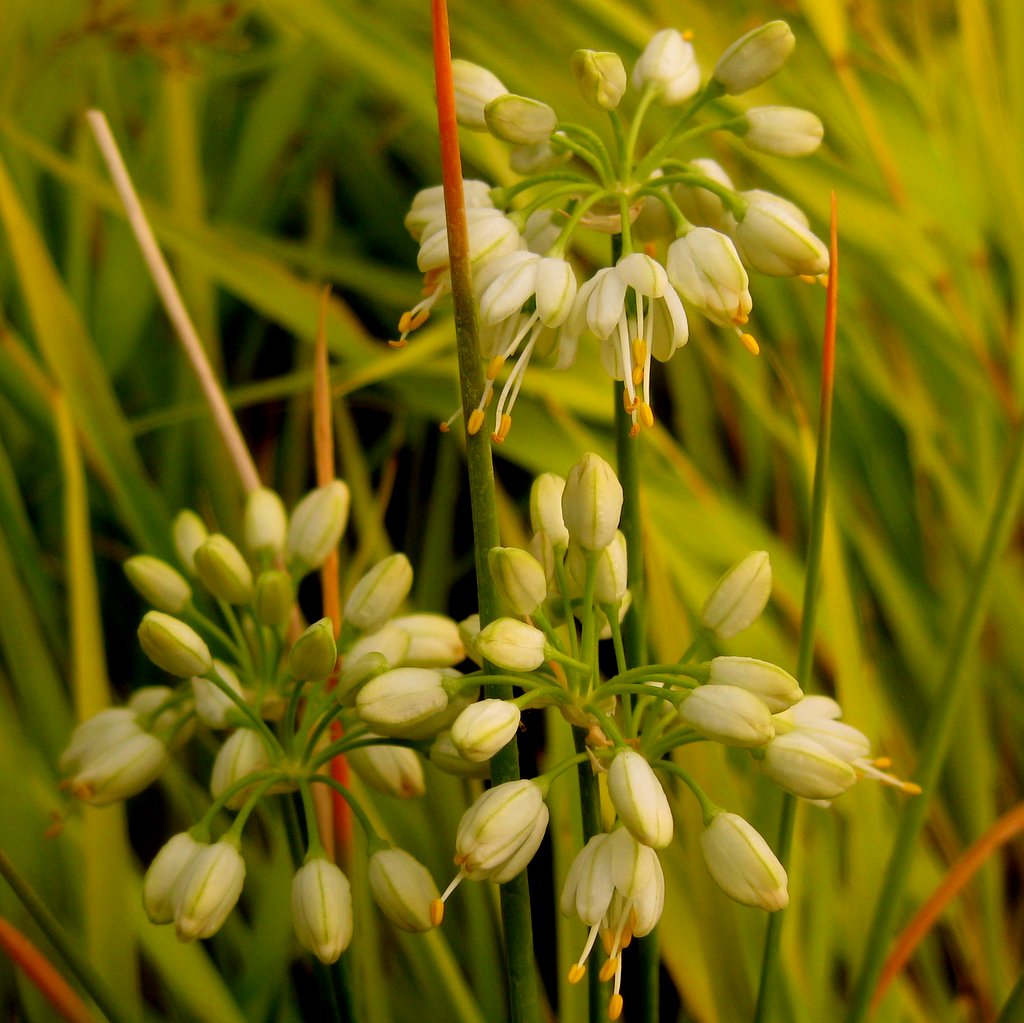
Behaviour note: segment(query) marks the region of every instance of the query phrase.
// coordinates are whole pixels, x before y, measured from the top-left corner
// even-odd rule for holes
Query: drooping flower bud
[[[771,568],[767,552],[755,550],[734,565],[720,579],[705,602],[701,615],[701,624],[721,639],[727,639],[737,634],[754,622],[763,610],[770,596],[772,581]]]
[[[525,616],[533,614],[541,605],[547,596],[547,581],[544,569],[529,552],[516,548],[493,547],[488,553],[488,567],[502,601],[512,613]]]
[[[754,694],[745,689],[728,685],[706,685],[690,692],[680,705],[679,716],[693,729],[707,738],[727,745],[745,748],[762,746],[774,736],[775,732],[771,713],[765,703]]]
[[[463,758],[472,762],[487,761],[514,737],[518,729],[521,717],[520,711],[517,705],[507,700],[497,699],[487,699],[467,707],[452,723],[450,734],[453,745]]]
[[[154,924],[169,924],[175,916],[175,901],[178,888],[192,857],[204,847],[186,831],[172,837],[159,851],[145,874],[143,884],[143,905],[149,919]]]
[[[398,798],[411,798],[423,795],[426,789],[422,765],[418,754],[410,748],[390,745],[366,745],[347,751],[346,759],[364,783],[378,792]],[[372,733],[366,737],[373,738]]]
[[[387,666],[396,667],[404,664],[412,642],[411,634],[391,621],[378,631],[361,636],[344,653],[346,675],[350,669],[354,670],[369,654],[380,654]]]
[[[150,733],[142,731],[136,724],[135,730],[118,735],[114,742],[115,730],[108,732],[105,739],[96,738],[79,758],[67,786],[76,797],[91,805],[100,806],[121,801],[140,792],[155,780],[163,770],[168,760],[168,749],[165,743]]]
[[[508,90],[494,74],[483,67],[462,59],[455,59],[450,63],[454,85],[456,112],[456,117],[459,124],[474,131],[488,131],[488,126],[485,116],[485,109],[488,104],[499,97],[507,94]]]
[[[270,765],[270,760],[264,741],[261,736],[250,728],[243,727],[234,732],[221,746],[215,758],[211,774],[210,789],[212,797],[217,798],[231,786],[252,774],[267,769]],[[230,809],[238,809],[243,806],[257,783],[244,787],[229,798],[225,804]]]
[[[490,133],[503,141],[519,145],[532,145],[542,143],[548,140],[557,126],[557,115],[550,106],[540,101],[510,93],[506,93],[488,102],[484,109],[486,126]]]
[[[853,767],[830,752],[814,740],[798,731],[774,737],[764,748],[765,754],[759,765],[766,776],[791,794],[808,799],[831,799],[840,795],[856,783],[857,775]]]
[[[138,637],[144,652],[155,665],[173,675],[183,678],[207,674],[212,664],[212,658],[206,643],[190,626],[176,618],[158,611],[150,611],[145,614],[137,630]]]
[[[187,865],[176,889],[175,906],[175,927],[178,938],[183,941],[208,938],[218,930],[237,902],[243,886],[245,874],[245,863],[236,846],[230,842],[222,840],[197,850]]]
[[[724,326],[745,322],[752,306],[749,290],[749,278],[731,239],[723,233],[707,227],[696,227],[670,245],[667,254],[667,271],[670,282],[684,300],[690,303],[713,322]]]
[[[713,81],[719,83],[727,94],[736,95],[747,91],[764,82],[780,70],[794,49],[795,38],[787,23],[780,20],[775,20],[758,27],[731,44],[716,62],[712,77]]]
[[[333,621],[329,618],[323,618],[308,627],[292,646],[288,658],[288,670],[294,678],[301,681],[326,679],[333,672],[337,659],[337,649],[335,640]]]
[[[294,875],[291,892],[291,901],[293,925],[300,944],[325,964],[333,963],[340,957],[351,941],[354,921],[350,883],[340,868],[322,857],[315,857],[308,860]]]
[[[673,834],[673,819],[666,795],[651,766],[643,755],[627,748],[615,755],[608,773],[608,792],[621,821],[637,841],[653,848],[663,848],[671,842]]]
[[[171,614],[180,614],[190,602],[192,597],[191,587],[185,578],[169,564],[161,559],[147,555],[137,555],[127,560],[123,567],[129,582],[144,599],[156,609]]]
[[[665,29],[656,33],[648,43],[633,69],[632,80],[635,87],[639,89],[649,86],[657,87],[660,101],[667,105],[679,104],[692,97],[700,86],[701,75],[692,44],[685,40],[680,32],[673,29]]]
[[[72,732],[68,745],[60,757],[58,765],[62,773],[70,774],[78,770],[81,765],[111,747],[115,747],[141,730],[136,712],[126,707],[113,707],[104,709],[77,725]]]
[[[295,600],[294,588],[290,577],[287,572],[279,569],[269,569],[262,572],[256,579],[252,603],[253,611],[260,624],[273,628],[277,628],[287,623],[291,615]]]
[[[565,525],[562,508],[562,499],[566,483],[564,478],[549,472],[536,477],[531,488],[530,499],[530,517],[533,530],[544,535],[551,545],[566,547],[569,542],[569,533]]]
[[[623,498],[622,488],[611,466],[599,456],[588,452],[571,470],[567,478],[562,498],[563,518],[571,538],[587,550],[600,551],[613,542],[619,522]]]
[[[772,714],[787,710],[803,698],[803,692],[795,678],[778,666],[755,658],[735,656],[719,656],[710,661],[708,684],[738,687],[754,694],[764,703]]]
[[[583,96],[586,101],[599,109],[612,110],[617,107],[625,91],[627,83],[626,72],[621,58],[613,52],[597,51],[581,49],[574,52],[570,59],[571,69]]]
[[[356,697],[356,709],[361,719],[374,731],[384,736],[412,739],[429,738],[440,729],[439,719],[449,705],[449,696],[444,677],[439,670],[416,667],[403,667],[386,672],[373,678],[360,689]]]
[[[808,155],[818,149],[824,134],[824,128],[819,118],[809,111],[798,108],[778,106],[769,106],[748,109],[744,115],[746,126],[740,133],[746,145],[759,152],[788,157],[796,157]]]
[[[547,659],[547,643],[543,632],[530,624],[511,618],[498,618],[482,629],[476,639],[476,647],[485,659],[506,670],[529,671],[538,668]]]
[[[209,728],[218,729],[225,728],[242,716],[236,704],[225,692],[209,679],[196,676],[191,681],[196,712],[200,721]],[[237,675],[231,667],[218,659],[214,659],[211,670],[225,685],[240,695],[242,694],[242,687]]]
[[[206,526],[202,519],[193,511],[189,509],[182,509],[176,516],[172,525],[172,536],[176,551],[182,564],[188,572],[194,574],[194,555],[199,546],[205,541],[209,534]]]
[[[243,555],[232,541],[222,534],[211,534],[195,552],[194,565],[197,576],[214,597],[231,604],[247,604],[253,593],[253,577],[252,572]]]
[[[355,584],[343,609],[346,624],[362,632],[372,632],[382,627],[385,623],[398,609],[409,593],[413,579],[413,571],[408,559],[403,553],[396,553],[380,561]]]
[[[303,574],[321,566],[328,555],[337,545],[347,523],[350,499],[348,486],[342,480],[335,480],[308,493],[294,509],[288,527],[285,546],[286,560],[292,569]]]
[[[496,883],[504,883],[522,871],[532,858],[540,844],[547,826],[549,814],[541,787],[531,778],[501,783],[488,790],[473,803],[461,818],[457,831],[455,860],[464,875],[474,880],[489,878]]]
[[[440,897],[437,887],[427,868],[403,849],[377,849],[369,858],[367,874],[372,895],[377,904],[388,919],[399,928],[413,932],[425,932],[435,925],[431,916],[431,905]]]
[[[430,613],[417,613],[393,618],[390,624],[406,633],[409,641],[402,663],[423,667],[451,667],[462,661],[466,654],[460,637],[457,623],[445,615]]]
[[[781,197],[758,189],[740,193],[746,207],[741,219],[732,221],[730,232],[742,259],[749,267],[771,276],[820,275],[827,272],[829,265],[829,251],[809,228],[807,218],[799,208]]]
[[[783,909],[789,904],[787,873],[762,836],[745,819],[735,814],[720,810],[702,833],[700,840],[701,850],[710,873],[715,881],[729,897],[742,904],[772,911]]]
[[[427,225],[445,217],[443,186],[437,185],[419,191],[414,197],[409,211],[404,220],[404,225],[414,240],[419,241]],[[491,185],[484,181],[463,179],[463,198],[467,209],[484,208],[495,208],[491,195]],[[478,130],[486,130],[484,126]]]
[[[287,514],[280,496],[269,488],[261,487],[248,494],[243,517],[243,534],[246,548],[253,557],[259,559],[273,559],[283,551],[287,529]]]

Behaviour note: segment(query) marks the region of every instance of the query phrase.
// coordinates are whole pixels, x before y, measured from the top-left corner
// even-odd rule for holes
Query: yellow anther
[[[872,762],[874,766],[880,769],[889,769],[892,765],[892,761],[890,757],[883,756],[874,759]]]
[[[393,340],[389,340],[388,343],[389,346],[395,349],[399,349],[403,348],[407,346],[407,341],[403,338]]]
[[[804,282],[810,284],[816,283],[817,279],[817,275],[802,274],[799,275],[799,279]]]
[[[501,370],[506,360],[504,356],[500,355],[496,355],[489,362],[486,372],[487,379],[494,380]]]
[[[570,968],[567,979],[570,984],[576,984],[583,978],[586,972],[586,966],[582,964],[577,963]]]
[[[412,315],[411,311],[406,311],[402,313],[399,321],[398,328],[399,332],[404,334],[408,333],[411,329]]]
[[[632,380],[635,386],[639,386],[642,384],[644,377],[644,370],[642,364],[633,366],[632,373]]]
[[[640,432],[640,426],[638,422],[634,422],[631,427],[629,431],[629,437],[634,438],[638,436]]]
[[[681,34],[684,40],[688,42],[693,40],[695,36],[695,31],[691,29],[683,30]]]
[[[450,430],[450,424],[446,421],[439,423],[439,431],[443,433],[448,433]]]
[[[641,422],[648,428],[653,427],[655,421],[652,409],[647,402],[642,401],[638,409]]]
[[[610,955],[614,944],[614,933],[609,929],[602,929],[600,933],[603,947],[606,955]]]
[[[497,443],[502,443],[506,438],[511,426],[512,420],[510,414],[504,413],[501,417],[498,429],[492,435],[492,439]]]
[[[635,364],[643,364],[646,358],[647,346],[644,338],[635,338],[631,344],[632,357]]]
[[[621,1015],[623,1007],[623,999],[620,993],[614,993],[610,999],[608,1011],[608,1018],[613,1021],[618,1020]]]
[[[923,791],[921,786],[915,782],[903,781],[900,786],[901,791],[908,795],[920,795]]]
[[[412,317],[411,324],[409,329],[413,331],[417,329],[421,326],[428,320],[430,313],[429,309],[421,309],[416,315]]]
[[[614,977],[619,964],[619,959],[617,955],[616,957],[607,959],[600,970],[599,977],[602,982],[606,982]]]
[[[471,412],[467,425],[467,432],[471,435],[478,433],[484,421],[485,415],[483,409],[477,408]]]
[[[760,351],[759,345],[756,339],[750,333],[744,332],[740,334],[740,339],[744,346],[754,355],[758,355]]]
[[[443,921],[445,910],[445,905],[442,899],[438,898],[431,901],[429,909],[430,920],[433,926],[439,926]]]

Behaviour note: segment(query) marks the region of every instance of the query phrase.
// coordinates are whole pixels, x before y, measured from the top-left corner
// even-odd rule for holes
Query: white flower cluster
[[[634,433],[651,424],[651,360],[667,361],[688,340],[687,308],[737,333],[755,353],[758,345],[744,329],[752,309],[748,269],[771,275],[816,277],[828,272],[828,253],[798,206],[762,190],[737,190],[726,171],[712,159],[678,155],[686,139],[716,129],[732,133],[753,150],[792,158],[814,152],[824,135],[820,120],[808,111],[784,107],[757,107],[693,129],[693,116],[723,96],[748,92],[779,71],[793,49],[794,38],[786,23],[777,20],[754,30],[727,48],[704,85],[692,42],[673,29],[658,31],[636,61],[630,80],[638,95],[632,124],[623,126],[620,104],[628,88],[623,60],[613,53],[578,50],[569,62],[586,100],[612,118],[620,144],[607,146],[592,128],[560,122],[553,108],[539,101],[510,93],[492,73],[467,61],[453,61],[457,118],[466,129],[487,132],[512,146],[512,167],[527,177],[510,188],[490,188],[484,181],[464,181],[469,253],[481,328],[481,355],[487,372],[484,392],[467,425],[471,434],[481,429],[505,363],[515,360],[500,389],[493,416],[495,441],[503,440],[511,426],[511,413],[531,359],[542,356],[562,370],[572,365],[581,338],[596,338],[607,373],[621,382]],[[432,187],[415,196],[405,225],[420,246],[418,264],[424,275],[424,298],[400,319],[398,346],[425,321],[437,299],[451,290],[445,206],[441,187]],[[581,284],[568,254],[576,231],[588,228],[619,236],[618,257]],[[645,154],[636,150],[641,122],[653,104],[682,109],[673,128]]]

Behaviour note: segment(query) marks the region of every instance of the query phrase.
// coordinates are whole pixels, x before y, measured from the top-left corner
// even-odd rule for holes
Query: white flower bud
[[[390,745],[366,745],[347,751],[345,755],[350,765],[366,785],[380,793],[398,798],[411,798],[423,795],[426,791],[422,764],[417,753],[410,748]],[[375,737],[371,733],[367,738]]]
[[[344,617],[347,624],[362,632],[377,631],[396,612],[409,593],[413,579],[413,571],[408,559],[403,553],[396,553],[380,561],[355,584],[344,607]]]
[[[469,251],[475,275],[489,262],[521,248],[522,241],[517,225],[499,210],[492,208],[476,208],[466,210]],[[423,273],[449,267],[449,257],[446,221],[443,217],[424,227],[417,259],[418,269]]]
[[[488,125],[485,119],[485,108],[492,101],[508,93],[507,89],[495,75],[483,67],[462,59],[454,59],[451,63],[455,97],[456,117],[459,124],[474,131],[488,131]]]
[[[501,784],[488,790],[473,803],[461,818],[457,831],[455,860],[465,875],[474,880],[490,879],[497,883],[504,883],[522,871],[536,852],[547,826],[549,815],[541,787],[534,780],[522,779]]]
[[[344,664],[353,668],[371,654],[379,654],[389,667],[396,667],[404,662],[412,641],[411,635],[392,621],[377,631],[360,637],[344,652]]]
[[[532,486],[530,496],[530,512],[531,524],[534,532],[543,534],[552,546],[567,546],[569,542],[569,534],[563,518],[562,499],[566,483],[564,478],[549,472],[536,477]]]
[[[177,892],[184,875],[194,855],[205,847],[185,831],[172,837],[159,851],[145,874],[143,884],[143,905],[149,919],[154,924],[169,924],[174,918],[175,912],[174,908]]]
[[[211,534],[194,554],[194,568],[199,579],[215,598],[231,604],[246,604],[252,598],[254,582],[252,573],[243,555],[231,540],[222,534]]]
[[[240,728],[227,738],[216,755],[211,774],[210,789],[212,797],[217,798],[232,785],[250,775],[270,768],[271,762],[263,738],[250,728]],[[239,790],[224,804],[230,809],[240,809],[254,790],[255,783]]]
[[[771,567],[767,552],[755,550],[739,561],[722,576],[706,600],[701,615],[701,624],[712,632],[720,639],[728,639],[745,629],[759,617],[770,597],[772,581]]]
[[[634,87],[641,89],[648,85],[658,88],[660,102],[668,105],[679,104],[693,96],[699,88],[701,77],[693,46],[675,29],[664,29],[654,35],[645,48],[633,69],[632,80]]]
[[[594,598],[598,604],[617,604],[625,598],[627,591],[627,553],[625,535],[617,530],[611,543],[596,554]],[[586,578],[586,554],[576,543],[571,543],[567,554],[566,565],[570,579],[574,586],[572,596],[582,595]]]
[[[713,322],[723,326],[745,322],[753,304],[748,288],[749,278],[731,239],[721,232],[705,227],[697,227],[670,245],[667,254],[667,271],[670,282],[684,300],[688,301]]]
[[[488,102],[483,110],[486,126],[490,133],[503,141],[519,145],[530,145],[542,143],[548,140],[557,126],[557,115],[551,107],[540,101],[510,93],[506,93]]]
[[[570,865],[561,894],[559,906],[563,916],[576,915],[589,928],[601,922],[607,911],[615,889],[610,856],[606,847],[611,836],[607,833],[598,833],[590,838],[586,844],[577,854]]]
[[[673,819],[666,795],[652,768],[643,755],[635,751],[626,749],[618,753],[613,760],[608,772],[608,789],[611,800],[622,822],[637,841],[653,848],[661,848],[669,845],[673,836]]]
[[[520,710],[513,702],[500,699],[487,699],[471,705],[459,714],[451,726],[450,735],[452,743],[462,758],[472,762],[480,762],[488,760],[508,743],[516,734],[521,718]]]
[[[437,719],[449,706],[449,695],[444,683],[444,676],[437,670],[418,667],[402,667],[374,677],[360,689],[356,697],[356,709],[360,717],[373,731],[385,736],[412,739],[429,738],[438,731]]]
[[[516,548],[493,547],[488,553],[488,566],[501,600],[514,615],[531,615],[541,606],[547,595],[547,580],[543,568],[529,552]]]
[[[260,573],[256,580],[252,603],[254,613],[260,624],[273,628],[277,628],[287,623],[291,615],[295,599],[294,587],[288,573],[279,569],[269,569]]]
[[[180,620],[158,611],[150,611],[145,614],[137,630],[138,637],[144,652],[155,665],[173,675],[184,678],[196,675],[204,675],[210,670],[212,659],[207,645],[192,628]]]
[[[112,728],[102,739],[98,737],[90,744],[85,754],[80,757],[67,786],[76,797],[91,805],[100,806],[121,801],[140,792],[155,780],[163,770],[168,760],[168,747],[160,739],[136,726],[135,730],[123,734]]]
[[[476,647],[476,640],[481,630],[480,614],[474,613],[458,623],[459,636],[464,648],[467,657],[475,663],[478,667],[482,666],[483,659]]]
[[[746,748],[762,746],[774,736],[775,731],[771,713],[763,701],[751,692],[731,685],[709,685],[690,691],[679,707],[679,717],[702,736],[727,745]]]
[[[333,673],[337,659],[337,649],[335,640],[333,621],[329,618],[323,618],[308,627],[292,646],[288,656],[288,670],[296,680],[324,680]]]
[[[276,492],[268,488],[260,487],[250,493],[247,498],[243,518],[243,534],[246,548],[253,557],[271,559],[279,555],[283,550],[287,531],[287,516],[282,500]]]
[[[451,739],[450,731],[442,731],[435,738],[429,750],[429,758],[432,764],[444,773],[463,778],[489,778],[490,773],[489,761],[473,762],[464,759],[454,745]]]
[[[787,873],[761,835],[745,819],[735,814],[720,810],[701,834],[700,845],[708,869],[715,881],[729,897],[742,904],[770,911],[782,910],[789,904]]]
[[[736,95],[747,91],[762,83],[778,72],[791,54],[795,45],[795,38],[787,23],[777,20],[756,28],[731,44],[721,56],[715,66],[712,78],[722,86],[727,94]]]
[[[404,219],[404,225],[414,239],[419,242],[427,225],[445,217],[443,185],[438,185],[421,190],[414,196],[409,212]],[[479,208],[493,208],[494,204],[491,195],[491,184],[477,180],[463,180],[463,197],[467,210]]]
[[[206,726],[213,729],[221,729],[237,722],[242,714],[236,704],[213,682],[206,678],[196,676],[192,678],[191,682],[197,717]],[[218,659],[214,659],[211,671],[232,690],[241,695],[242,687],[237,675],[231,667]]]
[[[797,726],[799,733],[813,740],[833,755],[850,764],[870,757],[871,747],[870,740],[858,729],[839,720],[819,718]],[[785,727],[780,725],[779,732]]]
[[[236,846],[225,840],[201,847],[191,858],[176,889],[175,908],[175,927],[178,938],[183,941],[208,938],[218,930],[237,902],[243,886],[245,874],[245,864]]]
[[[582,548],[598,552],[613,542],[619,522],[623,498],[622,488],[611,466],[599,456],[588,452],[571,470],[567,478],[562,498],[563,519],[570,535]]]
[[[105,708],[76,726],[71,735],[68,745],[60,757],[58,765],[63,774],[73,774],[84,763],[109,749],[118,746],[123,740],[138,734],[141,730],[136,712],[127,707]]]
[[[161,559],[147,555],[137,555],[124,562],[124,571],[130,583],[143,598],[157,610],[172,614],[177,614],[183,611],[190,602],[192,597],[191,587],[185,578],[169,564]]]
[[[304,573],[320,567],[329,554],[336,548],[347,523],[350,499],[348,486],[342,480],[335,480],[312,491],[304,497],[294,509],[288,527],[285,546],[286,559],[290,567]]]
[[[784,711],[803,699],[803,692],[795,678],[778,666],[755,658],[735,656],[718,656],[710,662],[708,684],[738,687],[754,694],[764,703],[773,715]]]
[[[722,200],[715,192],[697,185],[677,184],[672,188],[672,195],[684,216],[689,222],[695,225],[720,229],[726,222],[726,212]],[[725,170],[716,161],[705,158],[699,158],[689,162],[690,171],[701,175],[731,191],[735,191],[734,184]]]
[[[831,799],[840,795],[856,783],[857,775],[852,766],[837,757],[807,735],[796,731],[782,735],[778,735],[765,746],[765,757],[759,762],[764,774],[781,787],[794,795],[809,799]]]
[[[449,667],[455,665],[465,659],[465,651],[460,637],[457,623],[447,616],[430,613],[418,613],[394,618],[390,624],[408,634],[409,644],[403,659],[403,664],[424,667]]]
[[[334,963],[351,942],[354,921],[350,883],[340,868],[322,857],[313,857],[294,874],[291,891],[291,902],[293,925],[300,944],[325,964]]]
[[[531,625],[513,618],[498,618],[482,629],[476,640],[476,647],[485,659],[506,670],[519,671],[531,671],[541,666],[547,658],[547,643],[543,632]]]
[[[740,133],[746,145],[757,151],[780,156],[797,157],[811,154],[818,149],[824,134],[824,128],[819,118],[809,111],[797,108],[778,106],[769,106],[748,109],[745,113],[746,129]]]
[[[621,58],[613,52],[596,51],[581,49],[574,52],[570,59],[571,69],[583,96],[586,101],[599,109],[612,110],[617,107],[626,89],[627,81],[626,72]]]
[[[437,887],[427,868],[403,849],[379,849],[370,855],[368,866],[368,880],[373,897],[383,913],[395,926],[410,932],[425,932],[434,926],[431,917],[431,904],[440,897]]]
[[[334,692],[335,698],[345,706],[353,706],[356,694],[369,680],[387,671],[392,667],[383,653],[370,650],[356,659],[346,656],[345,661],[346,666],[339,674]]]
[[[182,509],[176,516],[172,525],[172,536],[176,551],[181,562],[188,572],[194,574],[194,565],[193,561],[195,552],[207,538],[209,534],[206,526],[202,519],[194,512],[188,509]]]
[[[827,272],[829,265],[829,250],[809,229],[806,216],[795,205],[780,197],[758,189],[739,193],[748,206],[739,221],[727,217],[727,224],[741,258],[751,268],[771,276],[819,275]]]
[[[543,173],[555,169],[569,160],[572,154],[564,148],[554,146],[551,141],[545,141],[534,144],[514,146],[509,153],[509,166],[518,175],[527,176]],[[547,249],[537,248],[532,251],[543,252]]]

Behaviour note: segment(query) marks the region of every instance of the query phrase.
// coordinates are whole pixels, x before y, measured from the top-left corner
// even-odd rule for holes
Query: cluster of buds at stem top
[[[651,402],[651,360],[667,361],[689,338],[686,307],[731,331],[755,354],[759,346],[746,327],[752,309],[748,269],[771,275],[818,277],[828,272],[828,252],[797,207],[777,195],[737,189],[720,166],[688,148],[712,130],[724,132],[753,151],[789,158],[810,156],[821,144],[825,127],[811,111],[779,106],[753,106],[738,115],[698,123],[719,96],[747,93],[780,71],[794,49],[794,35],[783,21],[772,21],[746,34],[723,53],[705,78],[693,40],[672,27],[657,31],[637,57],[630,73],[618,53],[576,50],[568,66],[589,106],[612,121],[604,135],[590,126],[563,122],[544,101],[512,92],[489,70],[461,59],[452,62],[456,115],[460,125],[511,144],[510,165],[524,180],[505,188],[489,188],[484,181],[463,182],[474,295],[479,304],[481,356],[487,371],[483,392],[466,425],[471,435],[482,428],[494,397],[492,437],[500,443],[511,429],[512,411],[532,360],[545,360],[559,370],[571,366],[580,342],[595,337],[607,372],[622,383],[634,435],[655,422]],[[426,319],[437,300],[451,289],[445,216],[438,188],[418,193],[405,223],[420,245],[418,264],[424,275],[424,298],[401,317],[399,345]],[[579,234],[591,230],[620,236],[620,259],[580,282],[570,252]],[[677,118],[646,153],[639,148],[642,121],[654,105],[673,109]]]

